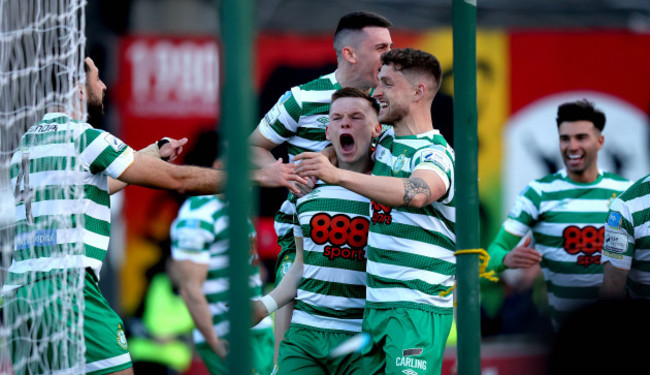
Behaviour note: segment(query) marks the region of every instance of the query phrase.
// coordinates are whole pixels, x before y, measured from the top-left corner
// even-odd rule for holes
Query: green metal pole
[[[247,137],[250,133],[255,120],[256,109],[252,86],[253,4],[251,0],[222,0],[221,18],[222,28],[221,32],[224,82],[222,93],[222,124],[226,142],[226,170],[227,174],[226,195],[228,200],[229,230],[230,247],[229,252],[229,288],[230,352],[227,363],[230,374],[251,374],[250,331],[250,319],[249,258],[248,219],[251,208],[250,200],[249,171]]]
[[[454,145],[456,149],[455,199],[456,205],[456,227],[457,249],[477,249],[479,245],[478,178],[477,92],[476,73],[476,0],[453,0],[452,17],[453,36],[454,106]],[[478,269],[479,260],[477,254],[458,254],[457,259],[457,285],[458,375],[479,375],[481,371],[480,350],[480,295]]]

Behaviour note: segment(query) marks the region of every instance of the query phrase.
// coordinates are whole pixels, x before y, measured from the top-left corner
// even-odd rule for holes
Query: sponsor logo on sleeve
[[[606,231],[604,240],[604,244],[603,248],[606,252],[613,253],[622,254],[626,252],[628,245],[627,236],[622,233],[614,233]]]
[[[109,133],[104,134],[104,139],[116,153],[120,151],[126,147],[126,144],[124,143],[120,140]]]
[[[451,171],[452,167],[451,163],[444,153],[444,151],[429,150],[425,150],[422,154],[421,159],[421,163],[428,162],[432,163],[438,167],[447,174]]]
[[[620,213],[616,212],[610,212],[610,213],[607,220],[607,225],[612,228],[615,229],[620,229],[621,224],[622,220],[622,216]]]
[[[198,235],[195,233],[180,233],[178,236],[178,247],[183,250],[198,251],[203,249],[204,242],[200,235]]]

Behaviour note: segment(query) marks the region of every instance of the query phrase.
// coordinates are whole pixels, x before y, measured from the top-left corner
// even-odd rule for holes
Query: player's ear
[[[427,91],[426,85],[423,83],[418,83],[415,87],[415,98],[414,96],[415,101],[418,101],[422,99],[425,95]]]
[[[604,135],[600,134],[598,138],[598,150],[599,150],[603,147],[604,141]]]
[[[356,56],[353,48],[349,46],[343,47],[342,54],[342,55],[344,59],[348,62],[352,64],[356,64]]]
[[[372,127],[372,137],[375,138],[381,135],[382,130],[382,126],[381,124],[377,122]]]
[[[329,126],[330,125],[326,126],[325,130],[326,138],[328,141],[332,141],[330,140],[329,131]]]

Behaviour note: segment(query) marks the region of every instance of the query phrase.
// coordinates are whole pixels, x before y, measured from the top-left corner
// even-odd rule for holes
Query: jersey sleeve
[[[487,250],[490,257],[487,270],[489,271],[494,270],[498,272],[502,272],[507,268],[503,263],[503,261],[508,252],[512,250],[520,241],[522,237],[511,234],[502,227],[494,241],[489,246]]]
[[[298,126],[299,119],[301,115],[301,103],[299,99],[299,88],[295,87],[285,93],[271,109],[267,112],[258,125],[258,129],[261,135],[272,142],[279,145],[283,143],[296,134]]]
[[[536,190],[533,184],[531,184],[524,189],[518,196],[503,226],[506,231],[516,236],[521,237],[525,236],[538,220],[539,214],[539,208],[541,200],[540,192]]]
[[[172,225],[171,234],[172,247],[171,247],[173,260],[188,260],[202,264],[208,264],[210,259],[209,247],[215,240],[215,236],[213,230],[214,224],[204,220],[190,216],[185,217],[179,216]]]
[[[442,180],[445,186],[445,191],[448,192],[453,178],[454,161],[452,155],[445,147],[438,145],[432,145],[416,151],[412,159],[412,171],[421,170],[428,170],[437,174]]]
[[[610,262],[615,267],[619,269],[630,270],[635,248],[634,228],[633,219],[626,204],[621,199],[615,199],[610,208],[605,226],[605,232],[601,259],[601,263]]]
[[[134,151],[122,141],[106,131],[92,128],[87,128],[77,140],[76,145],[80,163],[93,174],[103,173],[112,178],[117,178],[134,162]]]

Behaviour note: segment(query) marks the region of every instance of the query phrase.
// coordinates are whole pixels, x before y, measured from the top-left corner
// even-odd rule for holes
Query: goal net
[[[2,316],[0,322],[0,373],[31,374],[85,374],[83,322],[84,301],[82,292],[85,273],[80,260],[84,255],[83,224],[85,217],[81,204],[84,194],[84,184],[75,180],[77,165],[73,152],[63,144],[70,143],[73,135],[70,127],[62,126],[60,131],[43,133],[34,130],[34,126],[48,127],[60,120],[49,120],[46,114],[54,112],[85,117],[85,104],[80,102],[77,88],[85,83],[84,64],[85,34],[85,0],[0,0],[0,285],[2,289]]]

